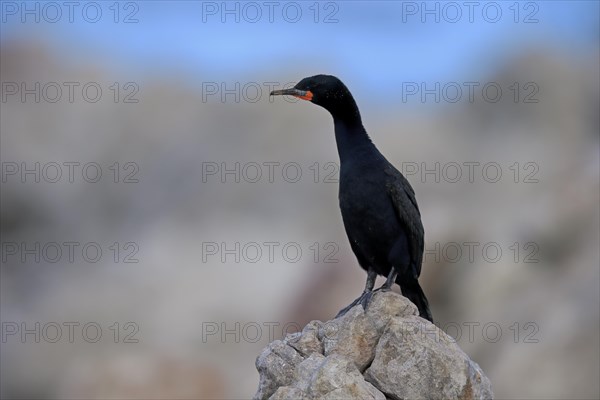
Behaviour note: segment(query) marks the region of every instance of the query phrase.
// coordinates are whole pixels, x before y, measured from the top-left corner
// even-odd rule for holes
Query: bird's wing
[[[402,226],[406,229],[411,257],[411,264],[415,278],[420,276],[424,247],[424,231],[418,206],[416,200],[414,191],[406,178],[393,166],[389,165],[385,170],[387,177],[387,189],[392,201],[397,216]]]

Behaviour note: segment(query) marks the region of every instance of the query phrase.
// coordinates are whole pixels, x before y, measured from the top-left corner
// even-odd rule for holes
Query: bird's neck
[[[336,141],[341,164],[357,156],[357,154],[366,149],[374,148],[374,145],[371,140],[362,124],[359,113],[357,118],[336,118],[334,115],[334,125]]]

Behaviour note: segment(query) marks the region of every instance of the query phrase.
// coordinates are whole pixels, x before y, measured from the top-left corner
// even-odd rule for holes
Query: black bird
[[[336,141],[340,160],[339,202],[344,225],[349,241],[361,267],[368,273],[365,289],[362,295],[338,314],[342,315],[359,302],[366,308],[373,293],[373,289],[377,275],[387,276],[387,280],[379,290],[389,290],[394,283],[398,283],[403,294],[417,306],[421,317],[433,322],[427,299],[419,285],[418,278],[420,274],[424,247],[424,231],[414,191],[406,179],[375,147],[363,126],[357,105],[349,90],[338,78],[328,75],[317,75],[301,80],[294,88],[274,91],[270,95],[290,95],[309,101],[326,109],[333,117]]]

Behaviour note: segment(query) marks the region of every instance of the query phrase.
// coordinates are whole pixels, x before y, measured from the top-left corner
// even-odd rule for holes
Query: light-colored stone
[[[312,321],[305,326],[301,332],[289,335],[284,339],[285,343],[296,349],[299,353],[306,357],[314,353],[324,354],[323,345],[318,336],[321,329],[322,329],[323,323],[319,321]]]
[[[339,354],[332,354],[331,356],[324,358],[312,375],[308,389],[308,394],[315,399],[327,398],[332,399],[338,398],[353,399],[385,399],[385,396],[366,381],[360,372],[356,367],[353,361]]]
[[[268,400],[306,400],[310,399],[306,394],[299,389],[294,387],[285,386],[277,389],[277,390]]]
[[[293,381],[296,365],[303,361],[303,357],[293,348],[287,345],[283,341],[277,340],[268,345],[261,353],[256,361],[256,367],[260,376],[259,388],[254,397],[256,399],[268,399],[279,387],[290,385]]]
[[[365,374],[366,379],[389,397],[401,399],[487,399],[492,397],[491,385],[476,363],[472,362],[448,335],[424,319],[414,316],[405,318],[395,317],[390,321],[377,346],[375,359]]]
[[[408,299],[391,291],[386,292],[377,292],[372,298],[367,308],[366,313],[369,318],[381,334],[392,317],[407,317],[415,315],[419,315],[417,307]]]
[[[340,318],[325,322],[312,321],[301,332],[289,335],[282,341],[273,341],[259,356],[256,363],[260,376],[259,388],[254,399],[288,400],[341,399],[347,400],[372,399],[492,399],[491,383],[475,362],[471,361],[468,357],[448,335],[429,322],[417,316],[417,309],[409,300],[392,292],[378,292],[373,296],[366,313],[360,304]]]
[[[307,358],[301,363],[298,366],[296,370],[296,379],[294,383],[295,386],[305,392],[307,392],[310,390],[310,386],[314,376],[321,366],[325,360],[325,357],[320,354],[314,353]]]
[[[335,329],[330,329],[328,333],[323,337],[324,353],[326,357],[333,354],[340,354],[345,356],[353,362],[360,371],[364,371],[372,361],[375,355],[375,347],[381,334],[371,319],[367,317],[361,306],[353,308],[345,315],[331,322]]]

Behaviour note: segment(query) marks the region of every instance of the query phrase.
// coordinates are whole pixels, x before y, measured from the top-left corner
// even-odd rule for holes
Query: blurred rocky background
[[[500,23],[491,23],[476,13],[476,22],[452,23],[440,4],[441,19],[413,14],[406,4],[318,3],[318,24],[308,4],[303,4],[304,17],[296,24],[285,20],[251,22],[249,15],[225,16],[210,2],[156,2],[118,3],[119,14],[102,2],[103,20],[93,24],[74,13],[75,22],[51,22],[53,9],[38,1],[40,23],[20,9],[24,3],[3,2],[0,68],[2,87],[0,122],[2,261],[0,291],[2,331],[0,395],[4,398],[250,398],[259,378],[253,364],[262,347],[316,319],[326,321],[361,293],[365,280],[345,236],[337,203],[337,155],[330,116],[311,104],[267,97],[270,85],[283,85],[316,73],[332,73],[344,80],[358,101],[366,128],[382,152],[405,173],[417,193],[426,233],[426,252],[421,281],[437,323],[490,378],[497,398],[598,398],[600,369],[599,258],[600,227],[598,2],[520,2],[518,20],[506,2]],[[466,95],[473,82],[477,83],[473,101]],[[334,10],[337,23],[321,23]],[[128,15],[139,22],[121,24]],[[538,22],[523,23],[533,13]],[[57,85],[63,96],[54,102]],[[464,90],[457,100],[456,85]]]

